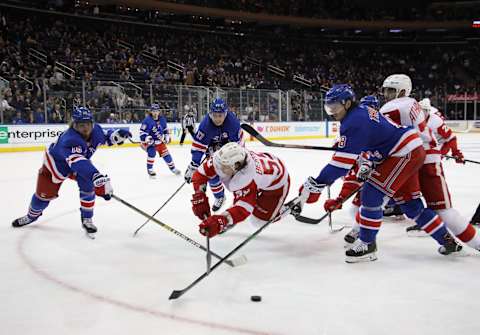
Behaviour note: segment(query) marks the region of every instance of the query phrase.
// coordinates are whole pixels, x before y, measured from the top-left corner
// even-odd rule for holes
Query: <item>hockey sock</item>
[[[80,200],[81,208],[80,206],[81,217],[84,218],[91,218],[93,217],[93,213],[95,202],[95,194],[93,191],[91,192],[80,191]]]
[[[423,202],[419,199],[416,199],[408,201],[408,202],[399,206],[407,217],[415,221],[418,226],[433,238],[441,245],[445,244],[444,237],[447,233],[445,225],[440,217],[432,210],[428,208],[424,208]]]
[[[213,181],[210,185],[211,190],[214,195],[215,198],[223,198],[224,196],[224,189],[223,185],[219,180],[217,183],[213,183]]]
[[[174,170],[175,169],[175,165],[171,156],[167,151],[167,154],[163,155],[162,157],[168,166],[170,170]]]
[[[465,243],[471,247],[475,249],[480,249],[480,234],[478,234],[475,228],[469,223],[467,219],[460,214],[457,210],[453,208],[448,208],[450,209],[438,210],[437,212],[445,223],[448,229],[453,234],[461,241]]]
[[[359,237],[363,242],[370,243],[374,242],[377,234],[380,228],[382,222],[383,212],[381,206],[375,207],[367,207],[362,205],[360,208],[360,212],[359,216],[360,220],[360,233]]]
[[[35,193],[32,197],[31,202],[29,207],[28,216],[30,219],[34,221],[38,219],[42,214],[44,209],[49,205],[49,201],[43,200],[38,197],[37,197]]]

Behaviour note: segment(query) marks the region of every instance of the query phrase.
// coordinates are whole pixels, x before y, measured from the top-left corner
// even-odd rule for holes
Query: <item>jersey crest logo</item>
[[[368,114],[370,119],[378,123],[379,121],[379,112],[376,110],[372,108],[368,107]]]
[[[235,198],[239,198],[247,196],[250,192],[250,189],[240,189],[242,190],[238,190],[234,192],[234,194]]]

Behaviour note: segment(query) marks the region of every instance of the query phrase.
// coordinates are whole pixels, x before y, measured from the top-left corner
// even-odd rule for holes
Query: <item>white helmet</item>
[[[398,98],[398,94],[402,91],[400,90],[405,90],[405,95],[407,98],[410,94],[412,90],[412,84],[411,80],[409,76],[404,74],[392,74],[385,79],[382,86],[384,88],[394,88],[396,91],[396,95]]]
[[[422,99],[419,103],[420,107],[424,110],[426,110],[430,111],[431,107],[431,103],[429,98],[426,98]]]
[[[185,112],[186,111],[189,111],[190,107],[190,106],[186,104],[184,107]]]
[[[226,144],[214,153],[213,160],[215,166],[220,167],[224,166],[229,167],[234,171],[237,171],[237,163],[243,165],[247,155],[246,149],[241,146],[238,143],[232,142]]]

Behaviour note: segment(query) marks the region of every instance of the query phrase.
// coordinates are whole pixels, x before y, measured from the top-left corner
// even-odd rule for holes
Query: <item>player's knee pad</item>
[[[403,204],[400,204],[400,208],[401,208],[403,213],[409,218],[413,220],[421,215],[425,207],[421,199],[413,199]]]
[[[459,235],[459,234],[463,233],[469,224],[468,219],[462,216],[457,210],[453,208],[438,210],[436,212],[441,218],[444,222],[449,230],[455,235]]]

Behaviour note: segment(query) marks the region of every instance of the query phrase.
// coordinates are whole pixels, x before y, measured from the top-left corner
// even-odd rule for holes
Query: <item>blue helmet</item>
[[[369,95],[361,98],[360,103],[362,105],[368,106],[378,110],[380,106],[380,105],[379,101],[377,97],[373,95]]]
[[[213,113],[225,113],[225,115],[228,111],[228,107],[224,100],[220,98],[216,98],[212,103],[210,107],[210,112]]]
[[[152,105],[151,103],[150,110],[152,112],[156,111],[160,112],[160,105],[157,103],[153,103]]]
[[[350,100],[355,101],[355,94],[353,90],[350,85],[346,84],[336,84],[326,92],[325,103],[326,104],[328,105],[338,103],[345,104],[347,100]]]
[[[84,107],[74,107],[72,115],[72,118],[74,122],[93,122],[93,114],[88,108]]]

